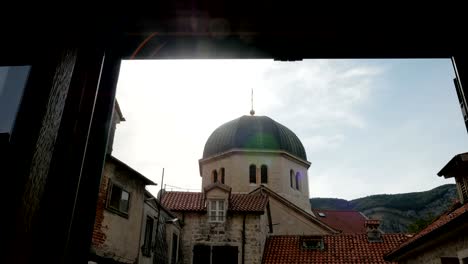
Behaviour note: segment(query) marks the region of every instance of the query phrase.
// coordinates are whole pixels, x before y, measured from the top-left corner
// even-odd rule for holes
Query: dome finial
[[[251,116],[255,115],[255,112],[253,108],[253,89],[252,87],[251,94],[251,107],[250,114]]]

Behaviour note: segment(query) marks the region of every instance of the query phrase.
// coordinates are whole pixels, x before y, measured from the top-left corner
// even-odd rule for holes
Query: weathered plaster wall
[[[440,264],[441,262],[440,257],[456,257],[462,259],[466,257],[468,258],[468,254],[466,254],[468,249],[468,227],[468,223],[465,228],[459,232],[455,232],[451,235],[446,237],[443,239],[437,239],[433,241],[434,244],[427,247],[422,247],[408,255],[402,260],[397,263],[403,264]]]
[[[124,263],[135,263],[139,254],[140,229],[142,219],[144,199],[144,184],[137,179],[128,176],[128,171],[119,169],[114,163],[106,162],[98,200],[98,204],[92,242],[92,252],[102,257],[109,257]],[[106,209],[107,188],[109,180],[124,187],[130,194],[129,210],[128,217],[121,216]]]
[[[271,198],[269,199],[270,203],[271,213],[273,228],[273,235],[310,235],[327,234],[328,232],[318,226],[302,215],[279,202]]]

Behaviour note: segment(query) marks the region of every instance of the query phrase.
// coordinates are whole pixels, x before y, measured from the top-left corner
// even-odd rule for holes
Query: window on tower
[[[249,168],[249,182],[255,184],[256,182],[256,165],[252,164],[251,164]]]
[[[296,190],[300,190],[300,172],[296,172],[296,178],[295,176],[296,184]]]
[[[294,188],[294,172],[291,168],[290,173],[290,187],[293,188]]]
[[[261,183],[265,183],[265,185],[268,181],[268,169],[266,165],[262,165],[261,168]]]
[[[221,168],[221,183],[224,184],[225,182],[225,168],[223,168],[225,167]]]
[[[213,170],[212,174],[213,176],[213,183],[219,182],[218,181],[218,174],[216,170]]]

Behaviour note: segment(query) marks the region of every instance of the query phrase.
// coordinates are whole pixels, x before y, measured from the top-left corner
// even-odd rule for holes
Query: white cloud
[[[373,134],[365,140],[358,141],[351,135],[357,133],[364,137],[371,130],[379,132],[369,120],[368,106],[374,103],[377,94],[382,93],[382,76],[386,76],[388,68],[383,65],[351,60],[309,60],[297,62],[277,62],[270,60],[179,60],[169,61],[160,60],[156,61],[126,61],[122,63],[117,96],[124,115],[127,121],[118,125],[113,154],[156,182],[160,181],[162,168],[166,168],[164,183],[189,189],[200,189],[201,183],[198,167],[198,160],[202,155],[205,142],[215,128],[250,111],[250,90],[254,88],[254,107],[257,115],[267,115],[291,129],[301,140],[313,165],[309,171],[312,197],[320,195],[353,198],[371,192],[396,190],[397,186],[391,183],[392,179],[400,180],[413,174],[424,174],[433,169],[417,170],[410,164],[414,156],[404,155],[409,162],[404,173],[405,164],[398,160],[401,149],[391,148],[398,145],[401,137],[409,134],[417,138],[421,124],[400,122],[398,129],[381,128],[388,134]],[[375,159],[375,164],[362,162],[373,160],[377,154],[395,160],[394,164],[385,164]],[[407,143],[407,153],[418,146]],[[421,161],[418,166],[427,168],[427,161]],[[415,185],[409,185],[399,189],[412,189]],[[149,188],[153,192],[159,190],[159,186]],[[397,178],[394,174],[404,175]]]

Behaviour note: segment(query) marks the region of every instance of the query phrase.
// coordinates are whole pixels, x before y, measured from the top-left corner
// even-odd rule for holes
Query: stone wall
[[[199,213],[184,213],[177,216],[183,219],[184,225],[181,235],[181,255],[182,263],[191,264],[193,255],[193,247],[197,244],[222,246],[223,245],[236,246],[238,249],[238,264],[242,263],[242,238],[243,220],[244,216],[240,214],[228,214],[225,223],[209,223],[207,214]],[[264,244],[267,236],[268,224],[266,214],[262,215],[246,215],[245,228],[245,264],[260,264],[263,252]]]

